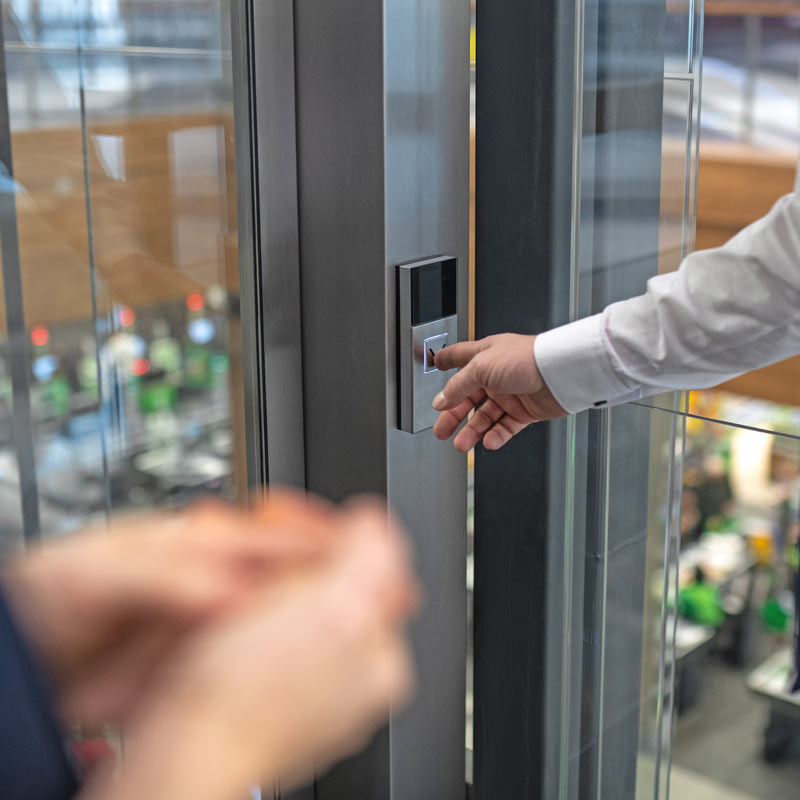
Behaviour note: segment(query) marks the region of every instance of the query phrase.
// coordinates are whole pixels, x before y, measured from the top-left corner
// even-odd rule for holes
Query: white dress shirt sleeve
[[[610,305],[601,313],[552,330],[537,337],[534,348],[538,368],[557,401],[571,414],[588,408],[615,405],[665,391],[710,387],[749,371],[800,353],[800,194],[783,197],[765,217],[743,230],[721,248],[697,252],[687,257],[677,272],[651,278],[643,295]]]

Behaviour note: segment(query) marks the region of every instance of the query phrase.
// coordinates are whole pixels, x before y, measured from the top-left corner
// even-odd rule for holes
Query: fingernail
[[[445,397],[443,392],[441,392],[433,399],[433,405],[434,409],[439,410],[443,410],[445,403]]]

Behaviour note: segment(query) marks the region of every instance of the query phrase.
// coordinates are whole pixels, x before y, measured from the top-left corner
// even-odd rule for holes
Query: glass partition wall
[[[499,453],[475,452],[475,796],[481,800],[497,797],[652,799],[669,797],[676,663],[679,647],[676,608],[686,396],[670,395],[532,428]],[[477,5],[476,329],[479,336],[507,330],[533,333],[601,311],[609,303],[642,293],[649,277],[675,268],[694,245],[703,3],[624,0],[565,0],[544,4],[505,3],[502,10],[484,2]]]
[[[564,639],[564,665],[571,689],[564,694],[562,739],[570,744],[560,755],[563,775],[559,797],[668,799],[673,726],[676,655],[677,564],[679,555],[685,396],[678,394],[590,414],[588,419],[574,421],[567,462],[576,472],[566,494],[575,511],[565,520],[564,563],[573,565],[564,586],[564,607],[571,610],[572,631]],[[673,270],[694,246],[703,18],[702,3],[634,3],[591,2],[583,4],[583,46],[576,92],[580,102],[575,168],[580,177],[576,205],[571,292],[575,317],[601,312],[609,303],[641,293],[654,273]]]
[[[567,461],[574,472],[565,498],[574,510],[565,520],[564,563],[572,565],[564,584],[564,609],[570,609],[571,632],[564,637],[563,662],[569,688],[562,701],[562,737],[560,798],[628,798],[664,800],[669,797],[676,661],[677,588],[686,396],[678,394],[651,398],[643,403],[590,413],[588,420],[572,422]],[[577,70],[576,93],[576,184],[571,291],[574,317],[601,312],[609,303],[639,294],[653,274],[673,270],[694,247],[703,19],[702,1],[679,4],[585,2]]]
[[[564,584],[564,607],[571,610],[572,631],[564,637],[563,661],[571,689],[564,694],[562,739],[570,744],[560,755],[563,777],[558,796],[572,798],[668,798],[675,664],[675,608],[684,425],[681,415],[683,397],[669,395],[628,406],[590,413],[589,419],[573,421],[567,464],[585,470],[585,485],[578,474],[568,484],[567,501],[575,510],[565,521],[564,563],[573,565]],[[575,169],[580,176],[576,205],[571,292],[575,317],[601,312],[609,303],[641,293],[651,275],[676,268],[693,246],[703,7],[692,2],[657,8],[655,3],[585,3],[577,93],[580,103]],[[653,42],[663,42],[663,53]]]
[[[14,548],[23,537],[55,536],[123,511],[180,504],[202,491],[233,498],[246,487],[240,443],[242,394],[238,312],[237,208],[235,175],[230,10],[225,0],[170,2],[13,0],[3,4],[4,102],[0,135],[4,152],[3,250],[4,336],[0,352],[3,387],[0,455],[5,497],[2,549]]]

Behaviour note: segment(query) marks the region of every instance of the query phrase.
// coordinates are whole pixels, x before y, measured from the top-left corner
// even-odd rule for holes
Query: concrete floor
[[[673,764],[671,772],[670,787],[670,795],[673,800],[759,800],[755,796],[733,790],[702,775],[697,774]]]
[[[734,669],[709,657],[703,669],[702,693],[697,705],[680,718],[672,750],[674,768],[670,800],[784,800],[798,796],[800,784],[800,759],[769,765],[762,759],[763,733],[768,717],[768,705],[746,689],[744,683],[747,670]]]

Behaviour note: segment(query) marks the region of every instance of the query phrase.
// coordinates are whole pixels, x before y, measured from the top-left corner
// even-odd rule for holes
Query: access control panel
[[[447,382],[448,376],[435,367],[435,355],[443,348],[457,341],[458,328],[457,305],[457,258],[441,256],[434,258],[397,266],[398,328],[398,364],[399,428],[409,433],[416,433],[432,427],[439,415],[432,407],[433,400]]]

